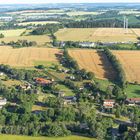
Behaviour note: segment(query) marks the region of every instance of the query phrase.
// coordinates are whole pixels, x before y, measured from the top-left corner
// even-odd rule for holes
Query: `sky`
[[[140,3],[140,0],[0,0],[0,4],[17,4],[15,3],[19,4],[17,3],[21,4],[36,3],[36,4],[43,3],[100,3],[111,2],[116,3],[114,2],[118,3],[121,2],[126,3],[124,2],[129,3],[127,2],[131,3],[138,2]]]

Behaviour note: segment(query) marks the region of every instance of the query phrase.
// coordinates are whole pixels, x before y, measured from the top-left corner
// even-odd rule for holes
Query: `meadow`
[[[82,41],[99,42],[138,42],[137,37],[140,36],[140,29],[131,29],[125,30],[122,28],[64,28],[66,29],[61,29],[54,35],[56,35],[58,40],[63,41]]]

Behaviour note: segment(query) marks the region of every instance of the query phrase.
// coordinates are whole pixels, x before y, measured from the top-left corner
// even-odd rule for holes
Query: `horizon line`
[[[41,3],[33,2],[35,3],[4,3],[0,4],[1,5],[6,5],[19,4],[19,5],[26,4],[24,5],[28,4],[26,5],[31,4],[140,4],[140,2],[80,2],[82,3],[77,2],[73,3],[74,2],[66,2],[68,3],[64,2],[60,2],[54,3],[56,2],[52,3],[54,2],[50,3],[49,1],[49,3],[45,2]]]

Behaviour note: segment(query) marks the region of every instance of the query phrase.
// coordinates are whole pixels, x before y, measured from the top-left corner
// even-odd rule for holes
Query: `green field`
[[[140,85],[137,85],[129,84],[125,91],[128,97],[131,98],[135,98],[140,97]]]
[[[74,94],[72,90],[68,88],[64,85],[58,84],[57,87],[59,90],[64,92],[65,94],[66,92],[65,96],[74,96]]]
[[[0,135],[0,140],[96,140],[94,138],[90,138],[78,136],[74,136],[62,137],[51,137],[53,138],[49,137],[35,137],[21,136],[7,135]]]
[[[128,84],[128,85],[124,91],[126,94],[128,98],[139,98],[140,96],[140,85]],[[107,80],[104,80],[96,79],[96,82],[99,83],[100,89],[105,92],[107,88],[109,85],[113,85],[113,83]]]

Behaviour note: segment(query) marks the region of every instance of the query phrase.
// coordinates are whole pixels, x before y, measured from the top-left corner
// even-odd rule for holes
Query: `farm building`
[[[113,108],[115,104],[115,100],[108,99],[110,100],[104,100],[103,106],[105,107],[103,108]]]
[[[36,78],[35,80],[36,84],[39,84],[43,86],[52,84],[53,82],[53,80],[49,80],[42,78]]]
[[[91,47],[91,48],[96,46],[97,45],[93,42],[81,42],[78,44],[82,47]]]
[[[7,100],[8,99],[0,99],[0,110],[5,104],[6,106]]]

